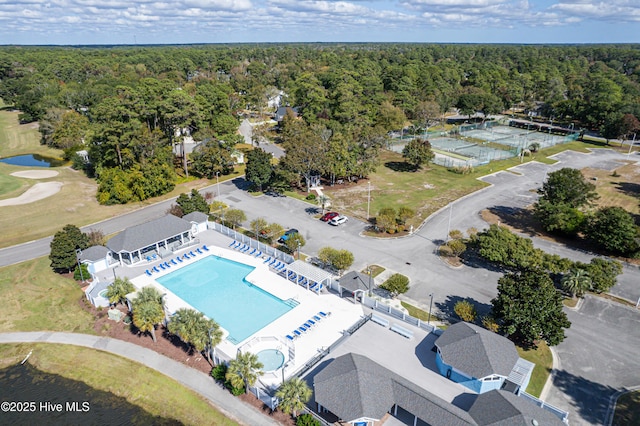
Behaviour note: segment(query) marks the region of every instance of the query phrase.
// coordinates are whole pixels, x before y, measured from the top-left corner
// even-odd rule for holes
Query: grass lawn
[[[40,135],[37,123],[19,124],[18,118],[19,112],[3,110],[0,113],[0,157],[12,156],[26,154],[40,154],[47,157],[58,158],[62,158],[62,151],[57,149],[53,149],[40,144]]]
[[[381,266],[377,265],[368,265],[371,270],[371,277],[374,278],[378,276],[380,274],[385,271],[385,268]],[[367,267],[360,272],[368,275],[369,271],[368,273]]]
[[[619,167],[615,170],[615,177],[613,172],[606,170],[592,168],[588,168],[581,170],[586,179],[595,185],[599,198],[593,202],[597,206],[618,206],[635,215],[640,214],[640,185],[638,184],[640,177],[640,171],[633,161],[626,164],[626,165]]]
[[[636,425],[640,424],[640,391],[634,391],[620,396],[617,402],[613,420],[613,424],[621,426],[632,425]]]
[[[0,345],[0,367],[20,362],[29,351],[34,350],[28,362],[39,370],[86,383],[90,387],[107,392],[126,399],[129,403],[140,407],[152,415],[176,420],[184,424],[199,425],[203,424],[230,425],[238,424],[224,416],[199,395],[165,376],[142,365],[111,354],[91,349],[67,345],[37,344]]]
[[[550,373],[553,366],[553,361],[551,351],[544,341],[539,343],[537,349],[533,350],[525,350],[519,347],[516,347],[520,357],[535,364],[535,366],[528,386],[526,392],[536,397],[539,397]]]
[[[422,321],[429,321],[429,314],[428,312],[401,300],[401,305],[406,309],[408,314],[413,317],[421,320]],[[439,321],[436,315],[432,313],[431,317],[431,321]]]
[[[474,168],[472,172],[464,175],[455,173],[442,166],[430,165],[417,171],[408,171],[400,153],[382,150],[380,154],[380,164],[375,173],[370,176],[369,180],[362,180],[356,185],[338,188],[325,187],[324,192],[331,198],[332,208],[363,219],[367,218],[368,181],[371,185],[371,196],[369,210],[371,217],[375,217],[381,208],[391,206],[397,208],[401,206],[409,207],[416,212],[416,217],[407,221],[407,227],[412,226],[416,227],[431,214],[454,200],[487,186],[477,178],[522,164],[520,157],[494,162]],[[576,141],[543,149],[531,156],[524,157],[523,162],[536,161],[552,165],[556,160],[547,157],[569,149],[581,152],[589,152],[587,148],[599,148],[608,147],[602,142],[588,140],[584,142]]]
[[[6,332],[13,331],[37,331],[41,330],[62,331],[95,334],[92,327],[93,321],[92,316],[81,308],[78,301],[83,295],[81,290],[75,281],[63,277],[52,272],[48,256],[10,266],[0,268],[0,298],[3,302],[3,308],[0,312],[0,331]]]

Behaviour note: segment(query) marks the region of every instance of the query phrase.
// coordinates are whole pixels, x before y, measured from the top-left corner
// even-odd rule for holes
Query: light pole
[[[447,230],[446,240],[448,243],[449,238],[451,222],[452,212],[452,204],[450,204],[449,214]]]
[[[297,257],[299,261],[300,259],[300,242],[301,241],[297,240]]]
[[[634,133],[633,140],[631,141],[628,153],[629,156],[631,153],[632,148],[635,143],[636,135],[636,133]]]
[[[84,280],[82,268],[79,259],[79,255],[83,252],[79,249],[76,249],[76,258],[81,277],[82,282],[84,283],[85,280]]]
[[[372,270],[370,265],[368,266],[367,267],[367,271],[369,276],[368,289],[368,296],[371,297],[371,288]]]
[[[429,294],[430,298],[430,305],[428,319],[428,326],[430,323],[431,315],[432,311],[433,299],[434,294],[432,293]]]
[[[217,187],[218,199],[220,199],[220,194],[219,177],[219,172],[216,172],[216,183]]]
[[[370,215],[370,181],[368,181],[368,190],[367,207],[367,221],[369,221]]]

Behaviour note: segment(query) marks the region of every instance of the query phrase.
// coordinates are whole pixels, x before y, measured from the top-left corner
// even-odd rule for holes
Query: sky
[[[447,43],[640,43],[640,0],[339,0],[61,0],[0,0],[0,44],[38,45],[153,44],[266,42],[400,42]]]

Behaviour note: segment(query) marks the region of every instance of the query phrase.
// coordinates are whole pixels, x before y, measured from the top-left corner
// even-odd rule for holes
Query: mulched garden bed
[[[95,318],[94,329],[97,334],[132,343],[154,351],[165,356],[204,373],[209,374],[212,368],[207,359],[201,353],[195,353],[177,337],[168,333],[164,326],[159,326],[156,330],[157,342],[153,342],[151,335],[147,333],[142,333],[132,324],[126,324],[122,321],[116,322],[108,318],[108,308],[95,308],[84,296],[77,301],[81,307]],[[290,416],[278,410],[274,412],[253,394],[239,396],[244,402],[255,407],[281,424],[287,426],[294,426],[295,422]],[[128,315],[127,306],[117,305],[116,309],[120,310],[124,315]],[[214,385],[212,377],[212,385]]]

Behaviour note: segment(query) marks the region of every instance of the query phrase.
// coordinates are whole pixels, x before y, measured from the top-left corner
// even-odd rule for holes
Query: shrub
[[[470,302],[466,300],[458,301],[454,306],[454,311],[458,317],[460,317],[463,321],[470,322],[474,322],[476,318],[477,314],[475,307]]]
[[[91,278],[91,276],[87,268],[87,264],[80,264],[80,267],[75,269],[74,274],[74,280],[78,281],[85,280],[85,281]]]
[[[443,245],[439,247],[439,254],[444,257],[453,257],[453,251],[450,246],[446,245]]]
[[[211,371],[211,375],[216,381],[224,383],[225,381],[225,377],[227,370],[227,365],[223,363],[224,364],[219,364],[214,367]]]
[[[466,249],[467,248],[465,243],[460,239],[453,239],[448,242],[447,245],[455,256],[460,256]]]
[[[232,395],[237,396],[241,395],[245,393],[245,388],[242,386],[238,387],[234,387],[228,382],[224,384],[226,388],[229,389],[232,394]]]
[[[454,240],[458,240],[463,238],[463,232],[457,229],[454,229],[449,232],[449,237]]]
[[[312,415],[308,414],[302,414],[296,418],[296,426],[321,426],[320,422],[313,417]]]
[[[314,194],[309,194],[308,196],[307,194],[306,200],[312,201],[316,200],[316,195]]]
[[[493,317],[489,315],[482,317],[482,324],[486,329],[495,333],[498,333],[499,329],[499,325]]]
[[[397,273],[387,279],[381,286],[384,289],[390,292],[394,298],[396,296],[399,294],[404,293],[409,290],[409,278],[401,274]]]

